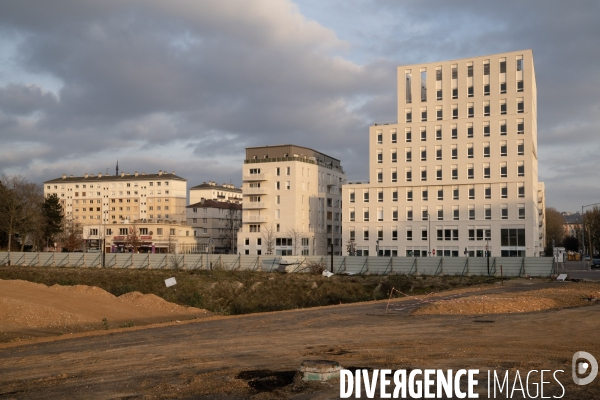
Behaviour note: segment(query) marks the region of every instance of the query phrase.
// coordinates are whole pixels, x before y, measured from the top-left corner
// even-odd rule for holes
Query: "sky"
[[[577,211],[584,205],[600,202],[600,27],[600,2],[544,0],[488,2],[479,1],[317,0],[128,0],[64,0],[40,1],[20,0],[0,3],[0,173],[21,175],[36,183],[66,175],[113,173],[118,158],[120,171],[155,173],[159,170],[173,171],[188,180],[188,188],[208,180],[240,186],[245,147],[281,144],[295,144],[312,148],[340,159],[350,181],[368,179],[368,127],[375,122],[396,121],[396,66],[455,59],[526,49],[533,49],[538,93],[538,130],[539,178],[546,183],[546,205],[562,211]]]

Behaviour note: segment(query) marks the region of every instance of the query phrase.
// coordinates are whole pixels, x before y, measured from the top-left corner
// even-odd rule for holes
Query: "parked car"
[[[583,257],[583,261],[590,261],[591,259],[590,255],[584,255]]]
[[[600,258],[596,259],[593,259],[591,265],[590,263],[590,268],[593,269],[600,269]]]

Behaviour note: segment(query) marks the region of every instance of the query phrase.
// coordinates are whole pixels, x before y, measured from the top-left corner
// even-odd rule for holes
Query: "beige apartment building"
[[[225,183],[221,185],[216,184],[216,182],[210,181],[195,186],[190,189],[190,204],[194,204],[199,203],[202,199],[223,202],[229,202],[238,204],[242,202],[243,198],[242,191],[240,188],[236,188],[235,185]]]
[[[200,253],[229,254],[237,254],[237,238],[238,232],[241,227],[242,215],[242,205],[237,203],[209,200],[202,198],[199,202],[192,204],[187,207],[187,225],[193,229],[193,235],[196,242],[195,252]]]
[[[485,256],[487,247],[493,256],[539,256],[544,250],[544,184],[538,181],[537,118],[536,84],[532,50],[514,52],[448,61],[398,67],[398,123],[373,124],[369,131],[369,183],[350,183],[343,186],[344,214],[344,242],[350,253],[357,255],[408,256]]]
[[[44,182],[44,196],[56,194],[61,202],[66,218],[74,221],[83,227],[83,237],[88,248],[99,249],[102,239],[106,240],[106,251],[117,251],[126,249],[125,245],[127,233],[131,227],[139,228],[142,245],[141,251],[165,252],[169,250],[183,251],[195,242],[190,228],[186,226],[186,180],[172,173],[160,170],[157,174],[135,173],[131,174],[123,172],[115,175],[101,174],[86,174],[77,177],[70,175]]]
[[[238,250],[239,254],[264,255],[325,255],[330,253],[332,243],[334,254],[341,255],[343,250],[342,244],[341,189],[346,180],[345,174],[339,160],[309,148],[292,145],[268,146],[247,148],[243,168],[243,203],[242,228],[238,236]]]

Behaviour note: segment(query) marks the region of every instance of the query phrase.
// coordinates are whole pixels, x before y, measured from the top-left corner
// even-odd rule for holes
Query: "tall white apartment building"
[[[485,256],[487,247],[493,256],[540,256],[544,242],[544,186],[538,179],[536,80],[531,49],[513,52],[458,60],[398,67],[398,123],[372,125],[369,132],[369,182],[343,185],[344,243],[354,255],[411,256]]]
[[[156,175],[136,172],[132,174],[123,172],[114,175],[102,174],[85,174],[81,176],[66,175],[44,182],[44,196],[55,195],[59,198],[66,218],[72,220],[82,226],[86,247],[101,248],[100,242],[105,239],[106,252],[114,251],[124,247],[128,231],[133,226],[139,229],[143,251],[164,251],[178,247],[183,251],[195,243],[190,230],[186,225],[186,210],[187,184],[185,179],[175,174],[160,170]]]
[[[342,255],[342,211],[341,200],[342,186],[346,181],[345,174],[339,160],[309,148],[292,145],[271,146],[247,148],[243,169],[243,205],[242,228],[238,235],[238,250],[239,254],[264,255],[325,255],[331,252],[331,243],[335,255]]]

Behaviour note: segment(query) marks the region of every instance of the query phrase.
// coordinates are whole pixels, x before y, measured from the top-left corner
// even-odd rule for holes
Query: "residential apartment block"
[[[224,183],[223,185],[219,185],[212,181],[209,181],[193,187],[190,190],[190,204],[195,204],[201,202],[202,199],[224,202],[241,203],[243,198],[241,189],[237,188],[233,185]]]
[[[202,253],[229,254],[236,254],[238,248],[237,243],[237,239],[238,231],[241,227],[242,209],[242,205],[236,203],[207,200],[203,198],[199,202],[192,204],[187,207],[187,225],[192,227],[194,238],[197,244],[195,252]]]
[[[188,248],[194,241],[191,230],[186,225],[186,180],[172,173],[160,171],[156,174],[135,173],[131,174],[123,172],[117,175],[87,174],[78,177],[63,175],[62,177],[44,182],[44,196],[56,194],[62,204],[66,218],[83,226],[83,235],[87,247],[101,248],[100,241],[106,238],[106,250],[110,252],[125,248],[126,235],[132,225],[139,229],[142,242],[142,251],[163,251]]]
[[[242,228],[238,236],[238,252],[242,254],[263,255],[324,255],[330,253],[332,243],[334,255],[342,255],[342,224],[341,187],[346,181],[345,174],[339,160],[309,148],[292,145],[271,146],[247,148],[243,169],[243,205]]]
[[[536,80],[531,49],[514,52],[457,60],[398,67],[398,123],[374,124],[369,131],[369,182],[343,185],[344,243],[354,255],[413,256],[485,256],[487,247],[493,256],[540,256],[544,247],[544,186],[538,179]]]

